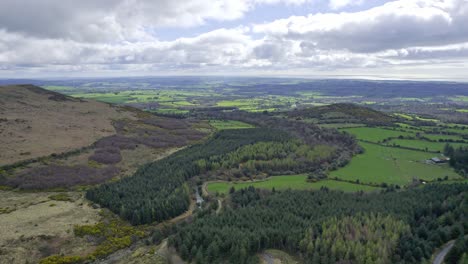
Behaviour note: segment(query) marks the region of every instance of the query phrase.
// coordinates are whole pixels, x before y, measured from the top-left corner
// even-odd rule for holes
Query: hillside
[[[77,99],[30,85],[0,86],[0,223],[0,263],[42,263],[41,259],[54,255],[86,255],[93,251],[97,254],[107,254],[130,244],[115,244],[109,249],[110,240],[100,238],[97,247],[95,242],[76,236],[73,231],[76,226],[90,225],[113,219],[113,230],[134,231],[124,227],[126,223],[115,220],[115,216],[90,205],[82,190],[104,182],[121,179],[133,174],[143,164],[161,159],[184,147],[204,138],[212,129],[207,122],[187,119],[183,120],[161,117],[129,107],[116,106],[89,100]],[[105,247],[106,251],[100,250]]]
[[[128,175],[145,162],[152,161],[204,137],[206,133],[201,131],[204,125],[196,121],[174,119],[154,116],[134,108],[110,105],[106,103],[78,99],[30,85],[1,86],[1,111],[0,144],[4,150],[0,155],[0,165],[4,165],[0,171],[0,185],[22,189],[35,189],[68,188],[81,185],[90,185],[100,183],[115,177]]]
[[[90,145],[100,138],[111,135],[116,132],[112,124],[113,120],[125,118],[135,119],[135,114],[101,102],[79,100],[32,85],[16,85],[12,86],[0,86],[0,144],[2,148],[0,155],[0,165],[4,165],[48,155],[55,153],[60,153]]]
[[[299,109],[289,112],[288,114],[290,118],[303,119],[315,119],[319,123],[361,123],[371,125],[387,125],[396,120],[387,114],[365,107],[353,104],[345,103],[339,103],[330,105],[309,108]]]

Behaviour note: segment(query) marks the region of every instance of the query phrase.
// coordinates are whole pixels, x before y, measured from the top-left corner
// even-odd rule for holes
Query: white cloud
[[[377,72],[383,69],[399,69],[406,67],[428,71],[428,67],[435,65],[442,69],[458,69],[467,65],[468,53],[468,0],[399,0],[359,12],[322,13],[291,17],[257,25],[247,25],[230,28],[220,28],[192,37],[179,38],[172,41],[163,41],[153,34],[155,28],[165,28],[192,27],[208,23],[213,20],[230,21],[243,17],[251,10],[266,5],[282,4],[299,6],[311,4],[312,0],[242,0],[238,1],[220,0],[209,1],[203,0],[103,0],[99,1],[83,0],[78,2],[51,0],[34,1],[28,0],[2,0],[0,4],[0,75],[18,74],[67,73],[80,72],[84,75],[102,73],[133,73],[146,74],[171,72],[186,73],[202,73],[231,72],[249,74],[256,72],[288,72],[293,73],[307,71],[327,72],[353,70],[360,72]],[[337,10],[362,1],[333,0],[324,3]],[[30,7],[20,9],[24,4]]]
[[[255,32],[273,35],[279,38],[292,39],[306,41],[314,44],[317,48],[334,50],[345,49],[355,52],[374,52],[389,49],[395,49],[413,46],[421,46],[444,45],[468,40],[468,1],[462,0],[449,0],[445,1],[437,0],[401,0],[388,3],[384,5],[360,12],[336,14],[332,13],[290,17],[254,27]]]
[[[229,21],[241,18],[245,13],[259,5],[283,3],[293,5],[303,4],[312,0],[172,0],[85,0],[75,1],[53,0],[1,0],[0,5],[0,28],[10,32],[41,38],[68,39],[84,42],[101,42],[136,41],[154,38],[147,30],[164,27],[192,27],[202,25],[211,20],[220,21]]]

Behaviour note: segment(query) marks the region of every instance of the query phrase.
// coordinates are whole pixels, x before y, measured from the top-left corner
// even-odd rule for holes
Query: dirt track
[[[454,245],[454,241],[451,241],[444,245],[444,246],[442,250],[437,254],[432,263],[435,264],[442,264],[444,261],[445,257]]]

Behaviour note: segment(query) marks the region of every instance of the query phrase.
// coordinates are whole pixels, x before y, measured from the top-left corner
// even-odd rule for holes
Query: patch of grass
[[[306,173],[300,175],[273,176],[263,181],[251,182],[214,182],[207,185],[208,192],[213,193],[228,193],[231,187],[233,187],[237,190],[252,186],[256,188],[272,190],[270,189],[274,188],[277,190],[291,189],[302,190],[318,190],[323,187],[335,190],[341,190],[346,192],[369,191],[379,190],[380,188],[338,181],[330,180],[325,180],[317,182],[308,182]]]
[[[424,118],[419,116],[415,116],[415,119],[423,121],[434,122],[439,122],[439,120],[430,118]]]
[[[209,123],[210,125],[218,130],[233,129],[238,129],[253,128],[254,126],[240,121],[228,120],[210,120]]]
[[[161,108],[154,111],[154,112],[162,114],[185,114],[189,112],[189,110],[185,110],[173,108]]]
[[[413,120],[413,117],[407,114],[398,113],[394,113],[395,116],[403,118],[409,120]]]
[[[445,142],[432,142],[420,140],[398,139],[394,139],[389,142],[390,145],[395,144],[399,146],[413,148],[423,150],[423,151],[427,149],[429,151],[438,151],[442,152],[446,144]],[[468,144],[460,143],[448,143],[451,145],[455,147],[463,146],[467,146]]]
[[[41,264],[68,264],[81,263],[85,260],[82,257],[78,256],[65,256],[53,255],[43,259],[38,263]]]
[[[365,125],[366,124],[352,123],[332,123],[328,124],[317,124],[321,127],[330,128],[334,128],[338,129],[343,128],[347,128],[364,127]]]
[[[410,136],[414,137],[415,133],[406,132],[400,131],[381,128],[364,127],[360,127],[358,128],[350,128],[342,129],[342,130],[347,132],[356,136],[357,139],[362,140],[373,142],[377,143],[382,141],[385,139],[392,137],[406,136]]]
[[[16,210],[16,208],[4,207],[5,208],[0,208],[0,214],[7,214],[12,212]]]
[[[297,261],[291,256],[287,253],[283,251],[275,249],[267,249],[269,250],[265,250],[265,254],[267,254],[271,256],[276,260],[278,260],[283,264],[295,264],[300,263]],[[274,261],[274,263],[277,263],[277,261]]]
[[[73,202],[74,200],[66,193],[58,193],[60,194],[56,194],[49,196],[49,199],[57,201],[66,201]]]
[[[457,101],[468,102],[468,96],[455,96],[457,97],[452,97],[452,100]]]
[[[331,172],[331,176],[346,180],[354,181],[358,180],[364,183],[384,183],[391,184],[406,185],[412,182],[413,178],[423,179],[428,181],[447,176],[451,179],[461,178],[447,164],[443,165],[438,165],[426,164],[424,161],[434,156],[434,154],[417,151],[388,147],[363,142],[359,144],[365,149],[365,153],[355,156],[347,166],[336,171]]]
[[[42,87],[48,90],[55,91],[61,91],[65,92],[68,91],[72,91],[73,89],[72,87],[68,86],[44,86]]]

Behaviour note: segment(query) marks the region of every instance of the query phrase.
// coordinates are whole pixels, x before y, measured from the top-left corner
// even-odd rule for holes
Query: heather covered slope
[[[78,99],[30,85],[0,87],[1,98],[0,135],[0,186],[17,189],[39,189],[70,188],[77,186],[92,185],[104,182],[116,177],[124,177],[130,175],[144,163],[156,160],[176,150],[202,138],[209,132],[210,125],[194,120],[183,120],[156,116],[131,107],[116,106],[98,102]]]
[[[0,155],[0,165],[4,165],[48,155],[55,153],[61,153],[87,146],[103,137],[115,134],[115,130],[112,124],[112,120],[125,118],[134,119],[134,113],[123,111],[119,108],[100,102],[79,100],[53,92],[31,85],[15,85],[13,86],[0,86],[0,144],[2,148]]]

